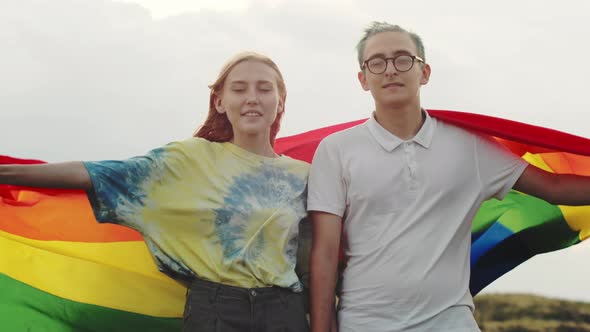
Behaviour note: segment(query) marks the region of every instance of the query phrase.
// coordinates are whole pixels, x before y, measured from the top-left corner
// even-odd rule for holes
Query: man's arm
[[[576,175],[562,174],[556,174],[545,171],[533,165],[528,165],[515,184],[513,188],[518,191],[534,196],[556,205],[570,205],[574,206],[585,205],[590,205],[590,177]]]
[[[88,173],[82,162],[67,162],[63,163],[30,165],[0,165],[0,184],[6,184],[23,186],[53,188],[74,189],[81,189],[88,190],[92,188],[92,184]]]
[[[342,222],[342,218],[336,215],[324,212],[310,211],[313,224],[313,238],[311,254],[311,332],[325,332],[335,328],[335,309],[334,305],[335,295],[335,290],[337,279],[337,267],[338,263]]]

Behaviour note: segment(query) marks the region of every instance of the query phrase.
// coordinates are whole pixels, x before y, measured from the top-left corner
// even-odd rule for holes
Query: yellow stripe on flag
[[[101,243],[90,243],[34,240],[0,231],[0,252],[9,253],[0,260],[0,272],[31,286],[57,296],[78,302],[92,304],[147,315],[161,317],[182,317],[186,289],[157,270],[144,242],[140,241]]]
[[[579,236],[581,241],[585,240],[586,238],[590,237],[590,206],[570,206],[558,205],[569,227],[573,230],[579,232]],[[540,168],[546,171],[554,173],[555,172],[547,163],[543,158],[543,154],[535,154],[527,153],[522,157],[531,164]]]

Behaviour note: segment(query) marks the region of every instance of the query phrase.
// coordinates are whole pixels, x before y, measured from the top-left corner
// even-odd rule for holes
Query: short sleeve
[[[124,160],[112,160],[106,161],[84,162],[92,183],[92,188],[86,192],[96,219],[100,222],[107,222],[125,225],[139,230],[137,224],[132,222],[144,205],[150,185],[160,180],[162,176],[165,148],[157,148],[143,156],[139,156]]]
[[[487,199],[493,197],[501,200],[510,190],[514,185],[528,165],[526,161],[511,152],[492,138],[476,135],[476,154],[479,176],[483,187],[483,191]]]
[[[329,213],[343,217],[346,207],[346,187],[342,172],[342,166],[337,147],[329,139],[324,139],[319,145],[316,151],[311,165],[308,186],[308,203],[307,207],[308,211],[319,211]]]

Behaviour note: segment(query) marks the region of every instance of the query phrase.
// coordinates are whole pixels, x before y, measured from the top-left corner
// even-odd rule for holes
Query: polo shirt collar
[[[403,140],[388,131],[384,128],[376,121],[374,111],[365,123],[370,133],[375,139],[386,151],[390,152],[392,151],[404,142]],[[428,149],[430,147],[435,128],[436,123],[425,110],[421,110],[425,113],[425,120],[422,126],[416,135],[408,141],[412,141]]]
[[[429,114],[426,110],[422,109],[422,111],[425,115],[425,120],[421,128],[412,140],[418,144],[422,146],[427,149],[430,147],[435,130],[436,126],[436,122],[431,118]]]

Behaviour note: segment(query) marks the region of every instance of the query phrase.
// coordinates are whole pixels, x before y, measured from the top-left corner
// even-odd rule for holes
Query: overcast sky
[[[590,50],[587,40],[590,30],[590,2],[582,0],[537,1],[515,1],[499,0],[486,2],[463,0],[432,1],[306,0],[142,0],[132,1],[82,0],[0,0],[0,154],[51,161],[118,159],[140,154],[171,141],[188,137],[206,117],[209,88],[224,61],[238,51],[253,50],[268,54],[281,67],[287,83],[288,95],[281,137],[324,126],[367,117],[373,108],[371,96],[361,89],[355,77],[358,69],[354,47],[363,29],[370,21],[377,20],[398,24],[421,35],[426,45],[426,58],[433,68],[430,83],[422,89],[423,107],[456,110],[502,117],[560,130],[586,137],[590,137],[590,101],[587,96]],[[536,257],[501,279],[485,290],[527,292],[550,296],[590,301],[590,265],[590,244],[584,243],[568,250]]]

